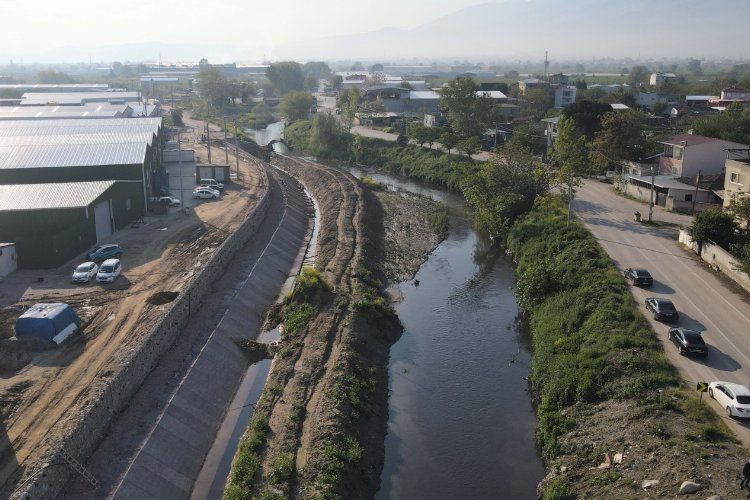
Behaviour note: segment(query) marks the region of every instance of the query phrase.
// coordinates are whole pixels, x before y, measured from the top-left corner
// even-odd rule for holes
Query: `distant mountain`
[[[366,33],[307,41],[277,47],[273,58],[318,59],[356,59],[387,60],[399,58],[539,58],[548,49],[554,58],[584,59],[594,57],[660,58],[665,57],[750,57],[746,35],[747,18],[750,13],[750,0],[575,0],[507,0],[471,6],[408,30],[388,28]]]

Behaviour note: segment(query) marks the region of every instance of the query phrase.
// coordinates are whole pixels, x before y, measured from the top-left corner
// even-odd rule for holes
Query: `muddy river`
[[[412,281],[397,284],[404,299],[395,307],[406,331],[391,350],[389,416],[385,463],[377,499],[524,499],[536,497],[536,487],[545,472],[534,443],[535,417],[524,378],[530,371],[529,337],[517,320],[518,310],[514,294],[514,271],[510,260],[472,230],[463,201],[460,197],[383,175],[367,173],[381,183],[431,196],[448,206],[451,225],[449,236],[433,253]]]

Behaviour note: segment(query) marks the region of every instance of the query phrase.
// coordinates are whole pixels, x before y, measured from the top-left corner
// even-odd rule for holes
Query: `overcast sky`
[[[158,41],[172,43],[215,44],[231,44],[259,59],[266,53],[271,58],[274,46],[302,40],[308,40],[334,35],[358,33],[389,27],[408,29],[468,6],[487,2],[472,0],[382,0],[360,1],[324,0],[262,0],[258,1],[238,0],[199,1],[193,0],[126,0],[117,2],[96,0],[0,0],[0,9],[3,19],[0,29],[0,46],[3,53],[19,52],[16,58],[24,57],[22,52],[33,53],[57,47],[98,47],[114,44]]]

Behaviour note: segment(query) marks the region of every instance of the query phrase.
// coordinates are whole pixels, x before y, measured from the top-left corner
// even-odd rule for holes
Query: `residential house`
[[[734,149],[748,149],[747,145],[719,139],[691,134],[682,134],[660,142],[664,147],[664,153],[660,159],[659,171],[660,175],[670,175],[674,177],[694,177],[699,174],[706,175],[717,175],[722,173],[725,167],[725,162],[727,158],[727,150]]]
[[[625,174],[624,190],[626,194],[647,202],[652,198],[655,205],[661,206],[669,210],[684,211],[701,211],[709,207],[718,205],[720,199],[714,192],[714,186],[723,182],[722,175],[701,177],[700,183],[693,179],[684,178],[680,179],[667,175],[650,176],[650,175],[640,176]]]
[[[662,102],[670,106],[677,106],[680,101],[680,96],[673,94],[667,94],[643,92],[638,92],[635,96],[635,101],[637,105],[650,110],[655,103]]]
[[[591,84],[586,88],[589,90],[599,89],[606,94],[609,94],[622,91],[627,91],[630,89],[630,85],[626,84]]]
[[[651,86],[659,86],[669,81],[673,81],[677,79],[677,76],[673,73],[665,73],[657,72],[651,74],[650,78],[650,82],[649,82]]]
[[[749,158],[741,159],[727,159],[725,165],[725,177],[723,199],[723,207],[728,207],[731,201],[732,197],[737,195],[744,196],[750,195],[750,148],[747,152]]]
[[[520,95],[525,95],[529,89],[543,85],[547,85],[547,82],[537,78],[530,78],[522,80],[518,81]]]
[[[575,102],[577,93],[577,87],[569,85],[565,85],[563,86],[557,86],[553,88],[554,96],[554,108],[564,108]]]
[[[721,95],[717,100],[716,98],[709,100],[709,105],[714,108],[722,111],[729,105],[733,103],[750,104],[750,90],[737,86],[732,86],[722,90]]]

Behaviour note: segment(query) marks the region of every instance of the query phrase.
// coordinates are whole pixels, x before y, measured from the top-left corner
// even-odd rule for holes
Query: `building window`
[[[693,200],[693,195],[691,194],[685,194],[685,198],[684,201],[689,202]]]
[[[683,148],[681,147],[674,147],[673,150],[673,157],[677,160],[681,160],[683,157]]]
[[[678,168],[673,166],[672,168],[671,166],[671,175],[677,177],[679,177],[679,170]]]
[[[732,172],[730,175],[730,182],[736,184],[740,184],[740,177],[738,172]]]
[[[132,207],[131,206],[131,200],[129,199],[127,199],[125,204],[126,206],[126,211],[130,211]]]

